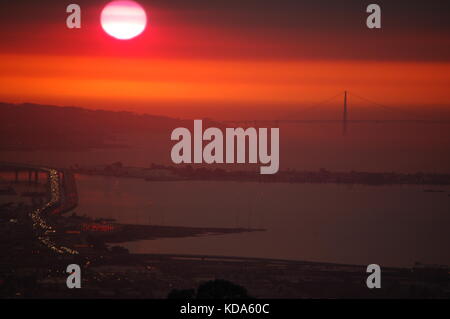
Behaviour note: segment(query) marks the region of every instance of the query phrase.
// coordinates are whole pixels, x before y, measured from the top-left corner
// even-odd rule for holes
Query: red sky
[[[134,111],[183,117],[204,116],[215,117],[250,116],[254,112],[276,112],[283,116],[345,90],[351,91],[385,104],[404,107],[450,107],[450,47],[448,5],[437,0],[425,3],[414,1],[379,2],[382,7],[383,26],[381,30],[370,30],[365,27],[365,2],[349,0],[340,5],[330,1],[282,1],[267,4],[256,1],[196,1],[190,4],[185,1],[140,1],[149,15],[149,27],[141,36],[129,41],[115,40],[104,33],[99,24],[100,10],[109,1],[77,1],[82,9],[82,30],[68,30],[65,25],[65,3],[58,1],[45,1],[34,3],[26,1],[5,1],[1,7],[0,82],[0,101],[20,103],[27,102]]]

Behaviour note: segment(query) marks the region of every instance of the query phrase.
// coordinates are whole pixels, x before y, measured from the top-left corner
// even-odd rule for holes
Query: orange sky
[[[101,30],[98,21],[99,12],[107,1],[80,1],[83,11],[83,26],[81,30],[70,30],[65,27],[65,4],[44,1],[40,6],[25,0],[20,3],[10,2],[10,10],[2,10],[0,34],[4,40],[0,45],[0,101],[18,103],[25,102],[135,111],[182,117],[202,116],[221,117],[225,107],[230,114],[240,115],[243,109],[248,111],[260,108],[282,110],[300,109],[343,91],[348,90],[381,103],[401,107],[450,106],[450,62],[446,53],[450,47],[446,31],[431,19],[422,26],[402,25],[402,15],[397,20],[387,13],[383,31],[369,31],[361,22],[361,7],[350,3],[341,8],[331,5],[300,4],[295,1],[283,0],[283,6],[267,7],[250,1],[245,7],[237,1],[209,4],[202,1],[190,8],[185,2],[176,1],[171,6],[161,1],[141,2],[148,11],[150,27],[135,40],[123,41],[112,39]],[[386,3],[385,10],[399,13],[404,7],[400,4],[391,8]],[[417,14],[427,15],[423,8],[416,7]]]
[[[450,100],[448,85],[450,81],[450,63],[412,62],[327,61],[238,61],[169,59],[171,60],[56,56],[26,55],[0,55],[0,100],[11,102],[29,102],[62,105],[93,106],[110,109],[132,105],[135,110],[139,109],[158,114],[177,114],[185,101],[188,105],[209,103],[213,109],[215,103],[241,106],[245,102],[250,107],[260,104],[287,105],[294,107],[303,107],[345,90],[349,90],[384,103],[401,106],[436,105],[446,105]],[[161,110],[161,102],[166,105],[172,103],[181,105],[172,109]]]

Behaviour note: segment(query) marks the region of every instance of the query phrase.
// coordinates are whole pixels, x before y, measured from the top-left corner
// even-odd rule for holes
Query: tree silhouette
[[[172,290],[168,295],[168,299],[195,299],[216,299],[248,299],[253,298],[247,294],[247,290],[243,287],[226,280],[217,279],[215,280],[206,282],[202,284],[197,288],[197,292],[193,289],[180,290],[176,289]]]

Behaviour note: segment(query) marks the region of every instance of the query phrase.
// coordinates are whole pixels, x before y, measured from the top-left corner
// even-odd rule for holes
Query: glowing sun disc
[[[146,13],[143,7],[134,1],[128,1],[113,1],[107,4],[103,9],[101,13],[101,25],[106,33],[113,37],[121,40],[125,40],[133,38],[139,35],[145,30],[147,23],[147,18]]]

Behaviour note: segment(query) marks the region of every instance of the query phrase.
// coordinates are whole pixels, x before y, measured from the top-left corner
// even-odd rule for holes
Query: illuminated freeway
[[[37,180],[37,172],[44,172],[48,174],[49,195],[49,199],[43,206],[36,208],[29,213],[29,215],[33,222],[33,227],[36,231],[38,240],[45,246],[57,253],[62,254],[70,254],[75,255],[79,252],[64,246],[60,246],[51,240],[51,234],[55,233],[55,229],[46,222],[45,217],[51,214],[55,215],[64,213],[76,207],[77,203],[77,198],[76,187],[73,174],[65,170],[60,170],[52,168],[42,167],[25,164],[9,163],[0,163],[0,171],[15,171],[17,180],[19,171],[29,171],[29,181],[34,171]]]

